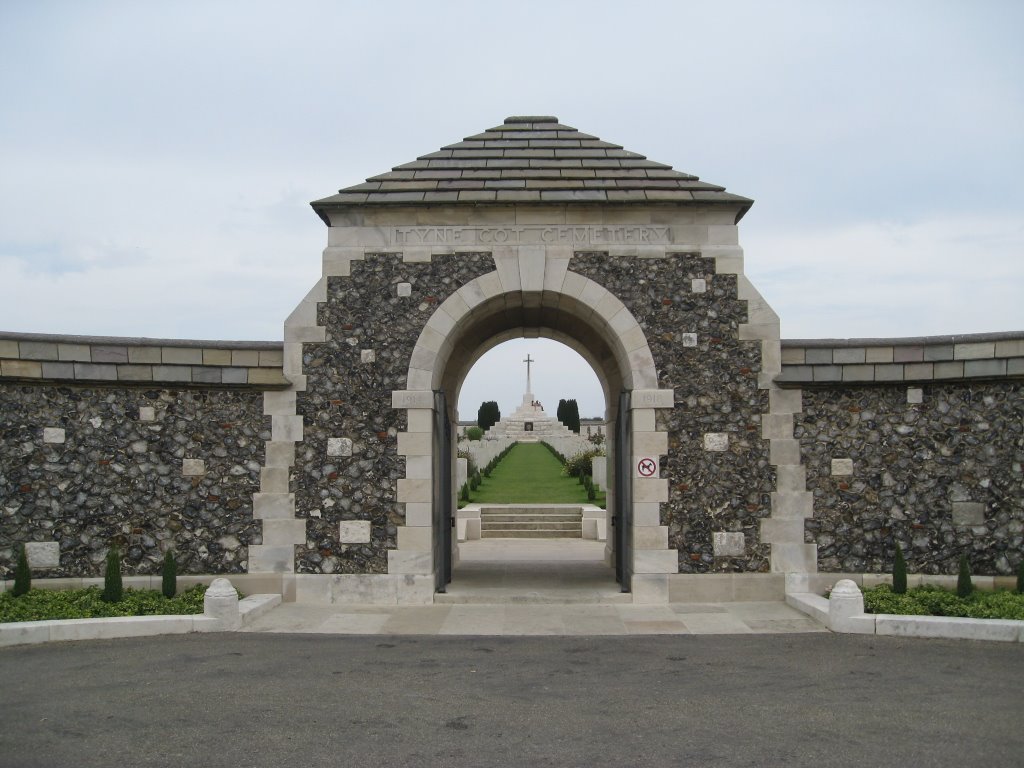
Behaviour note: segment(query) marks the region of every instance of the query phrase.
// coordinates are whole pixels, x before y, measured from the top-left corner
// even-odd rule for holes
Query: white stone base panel
[[[703,603],[781,601],[785,598],[785,578],[784,574],[768,573],[713,573],[709,574],[668,574],[668,603]]]
[[[344,604],[415,605],[431,605],[433,601],[435,579],[433,575],[413,574],[333,574],[329,575],[307,574],[297,574],[289,578],[294,580],[294,602],[325,605]]]

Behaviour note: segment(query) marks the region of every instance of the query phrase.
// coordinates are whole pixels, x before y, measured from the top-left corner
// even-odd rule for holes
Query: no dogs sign
[[[642,478],[652,478],[657,476],[659,465],[657,457],[640,457],[636,463],[636,476]]]

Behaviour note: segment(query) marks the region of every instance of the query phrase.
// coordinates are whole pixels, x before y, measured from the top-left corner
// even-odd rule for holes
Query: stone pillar
[[[863,594],[854,581],[846,578],[837,582],[833,588],[829,600],[829,627],[833,632],[873,634],[875,629],[874,622],[874,616],[865,614]]]
[[[238,593],[227,578],[216,578],[211,584],[204,595],[204,616],[220,621],[221,629],[227,631],[235,631],[241,627],[241,618]]]

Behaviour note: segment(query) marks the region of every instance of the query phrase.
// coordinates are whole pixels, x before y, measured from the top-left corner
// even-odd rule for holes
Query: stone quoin
[[[444,585],[457,543],[445,532],[454,498],[454,405],[467,372],[485,351],[512,337],[541,336],[565,343],[589,361],[602,385],[606,403],[608,519],[620,521],[605,553],[635,602],[782,598],[784,591],[890,571],[898,542],[913,574],[955,575],[960,554],[968,554],[976,577],[997,583],[1017,570],[1024,545],[1024,332],[908,339],[780,340],[779,318],[746,277],[738,226],[753,201],[544,116],[517,117],[311,204],[328,229],[321,277],[283,324],[283,343],[102,338],[0,333],[0,572],[9,581],[23,542],[36,578],[99,578],[108,546],[121,545],[128,579],[158,574],[164,551],[175,549],[182,573],[209,578],[228,574],[243,591],[280,592],[288,601],[429,603]],[[534,439],[543,439],[542,419],[530,419]]]

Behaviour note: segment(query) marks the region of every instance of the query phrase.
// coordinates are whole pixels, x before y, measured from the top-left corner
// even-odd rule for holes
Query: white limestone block
[[[728,433],[705,433],[703,437],[703,444],[704,450],[720,452],[728,450],[729,446],[729,437]]]
[[[907,390],[906,400],[908,404],[919,404],[923,403],[923,389],[918,387],[909,387]]]
[[[850,458],[835,458],[831,460],[831,474],[834,476],[853,476],[853,460]]]
[[[697,333],[684,333],[681,335],[682,347],[697,347]]]
[[[392,390],[392,407],[398,409],[421,409],[429,411],[433,409],[434,399],[434,393],[428,389],[426,390]]]
[[[327,439],[327,455],[330,457],[345,457],[352,456],[353,450],[353,442],[350,438],[340,437],[332,437]]]
[[[398,297],[407,297],[411,296],[412,288],[411,283],[407,282],[401,282],[396,285],[396,293]]]
[[[293,493],[253,493],[253,514],[256,519],[282,519],[293,518],[295,513],[295,499]]]
[[[633,565],[633,573],[638,574],[665,573],[678,573],[678,552],[673,549],[665,549],[649,550],[633,549],[634,560]]]
[[[27,559],[31,569],[44,569],[58,567],[60,554],[58,542],[26,542],[24,546]]]
[[[365,349],[360,351],[360,357],[361,363],[366,364],[375,362],[376,359],[375,350],[371,349]]]
[[[367,520],[353,520],[339,522],[339,541],[342,543],[371,543],[371,523]]]
[[[202,476],[206,474],[205,461],[202,459],[186,458],[182,460],[182,475],[187,477],[190,476]]]
[[[745,551],[745,535],[741,532],[713,532],[712,536],[713,540],[713,552],[715,557],[731,557],[744,555]]]
[[[66,440],[65,428],[51,427],[43,427],[43,442],[50,444],[63,444]]]
[[[701,278],[695,278],[691,280],[691,291],[698,294],[705,293],[707,289],[707,284],[705,279]]]
[[[272,415],[272,441],[282,441],[301,442],[303,438],[303,417],[299,415]]]
[[[151,406],[141,406],[139,409],[139,421],[146,422],[150,422],[155,421],[156,417],[155,412],[155,408]]]

